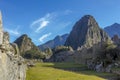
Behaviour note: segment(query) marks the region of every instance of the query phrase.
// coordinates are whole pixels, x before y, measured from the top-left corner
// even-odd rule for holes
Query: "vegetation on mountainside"
[[[119,59],[120,59],[119,54],[120,56],[120,49],[115,45],[112,43],[106,42],[104,43],[103,43],[100,50],[99,51],[100,54],[97,54],[97,60],[99,60],[103,62],[104,63],[104,67],[110,64]]]
[[[19,49],[20,53],[21,56],[27,59],[43,59],[45,57],[44,52],[40,51],[38,47],[33,43],[31,38],[30,37],[29,38],[27,34],[23,34],[23,35],[16,39],[16,40],[13,42],[17,44]]]
[[[29,68],[27,72],[27,76],[26,80],[105,80],[105,79],[101,77],[109,77],[116,76],[110,73],[98,73],[94,71],[87,70],[85,65],[83,65],[72,63],[37,63],[35,67]],[[77,69],[77,71],[73,71],[75,70]],[[68,70],[69,69],[71,70]]]
[[[31,50],[26,51],[23,56],[24,58],[29,59],[43,59],[45,56],[43,52],[36,51],[31,49]]]
[[[73,50],[72,47],[68,46],[57,46],[57,47],[53,49],[53,50],[54,53],[58,53],[64,51],[68,51]]]
[[[23,57],[29,59],[45,59],[51,57],[53,54],[58,53],[64,51],[72,50],[72,48],[70,47],[63,46],[59,46],[53,49],[49,48],[48,48],[44,50],[44,52],[34,49],[31,49],[27,51],[22,54]]]

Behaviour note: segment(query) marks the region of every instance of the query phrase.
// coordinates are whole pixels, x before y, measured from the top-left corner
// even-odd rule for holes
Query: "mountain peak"
[[[64,44],[68,36],[68,34],[64,34],[64,35],[59,36],[61,35],[59,35],[54,38],[54,39],[47,42],[43,44],[38,46],[41,50],[45,50],[47,48],[55,48],[57,46],[65,45]]]
[[[91,15],[85,15],[81,18],[91,19],[89,18],[95,18]]]
[[[79,20],[82,21],[86,21],[84,20],[88,21],[91,20],[95,21],[94,17],[91,15],[85,15]]]
[[[39,50],[37,46],[33,43],[31,38],[26,34],[24,34],[22,35],[13,42],[16,43],[18,45],[20,52],[21,53],[25,53],[25,52],[30,50],[34,50],[38,51]]]
[[[119,23],[115,23],[111,26],[117,27],[115,26],[119,26],[120,28],[120,24]]]
[[[86,15],[81,18],[75,25],[73,28],[78,28],[81,27],[81,30],[83,26],[85,28],[86,27],[86,28],[89,28],[89,27],[98,27],[98,25],[94,17],[90,15]],[[78,27],[78,26],[80,26]],[[77,27],[76,26],[77,26]]]
[[[22,37],[28,37],[28,35],[27,34],[23,34],[23,35],[20,36]]]
[[[90,47],[94,45],[95,44],[99,43],[99,42],[107,40],[109,38],[107,34],[101,29],[100,29],[98,24],[93,16],[89,15],[86,15],[82,17],[74,26],[71,32],[70,33],[70,34],[67,39],[65,44],[66,46],[70,46],[74,49],[78,49],[76,48],[83,46]]]
[[[117,34],[119,37],[120,35],[120,24],[119,23],[115,23],[111,25],[104,28],[104,30],[108,33],[110,37],[112,37]]]
[[[58,35],[57,35],[54,40],[57,39],[58,39],[62,36]]]

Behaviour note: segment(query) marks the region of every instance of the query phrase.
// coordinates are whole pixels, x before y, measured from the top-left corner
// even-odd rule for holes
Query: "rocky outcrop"
[[[7,32],[3,32],[2,25],[2,17],[0,12],[0,80],[25,80],[26,76],[26,66],[24,60],[19,54],[19,50],[16,44],[10,44],[9,41],[9,34]]]
[[[30,50],[38,52],[40,52],[39,48],[32,42],[31,38],[30,38],[25,34],[23,34],[23,35],[16,39],[14,42],[15,43],[18,45],[20,52],[22,56],[27,52],[25,51],[30,51]]]
[[[70,46],[74,49],[78,49],[76,48],[83,46],[88,47],[88,48],[93,46],[94,44],[98,44],[100,42],[110,40],[110,39],[106,33],[107,32],[105,32],[101,29],[100,29],[98,24],[94,18],[92,17],[94,16],[88,15],[83,16],[85,17],[81,17],[83,18],[79,20],[74,26],[71,32],[70,33],[70,34],[67,39],[65,43],[66,46]]]
[[[73,54],[75,53],[72,51],[61,51],[63,52],[54,53],[49,59],[43,60],[46,62],[70,62],[67,58]]]
[[[2,15],[0,10],[0,45],[1,45],[3,41],[2,42],[3,38],[3,34],[2,23]]]
[[[65,35],[59,36],[59,35],[54,38],[54,39],[47,42],[43,44],[38,46],[40,50],[44,50],[48,48],[55,48],[55,47],[64,45],[65,42],[68,36],[68,34],[63,34]]]
[[[53,50],[52,48],[52,52],[53,54],[49,57],[44,60],[46,62],[71,62],[66,59],[70,56],[74,53],[74,52],[72,48],[70,47],[60,46],[55,47]]]
[[[112,38],[112,40],[116,46],[117,45],[119,48],[120,46],[120,39],[118,35],[114,35]]]

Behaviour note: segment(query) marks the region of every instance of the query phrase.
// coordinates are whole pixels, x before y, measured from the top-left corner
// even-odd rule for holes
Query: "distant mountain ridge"
[[[104,29],[108,34],[110,37],[114,37],[112,36],[116,35],[120,36],[120,24],[116,23],[115,23],[111,25],[104,28]]]
[[[61,36],[59,36],[59,35],[54,38],[54,39],[47,42],[43,44],[38,46],[39,48],[39,49],[43,50],[47,48],[55,48],[53,47],[64,45],[65,42],[69,34],[65,34]]]

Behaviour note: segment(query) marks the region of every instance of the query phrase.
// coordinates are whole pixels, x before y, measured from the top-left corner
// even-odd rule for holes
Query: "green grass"
[[[27,75],[26,80],[105,80],[105,79],[101,77],[112,76],[113,76],[113,74],[105,73],[99,73],[92,71],[88,70],[84,70],[86,69],[86,66],[85,65],[81,65],[72,63],[36,63],[36,66],[28,69],[27,71]],[[76,71],[72,71],[75,69],[77,69]],[[67,69],[71,69],[70,71]]]

